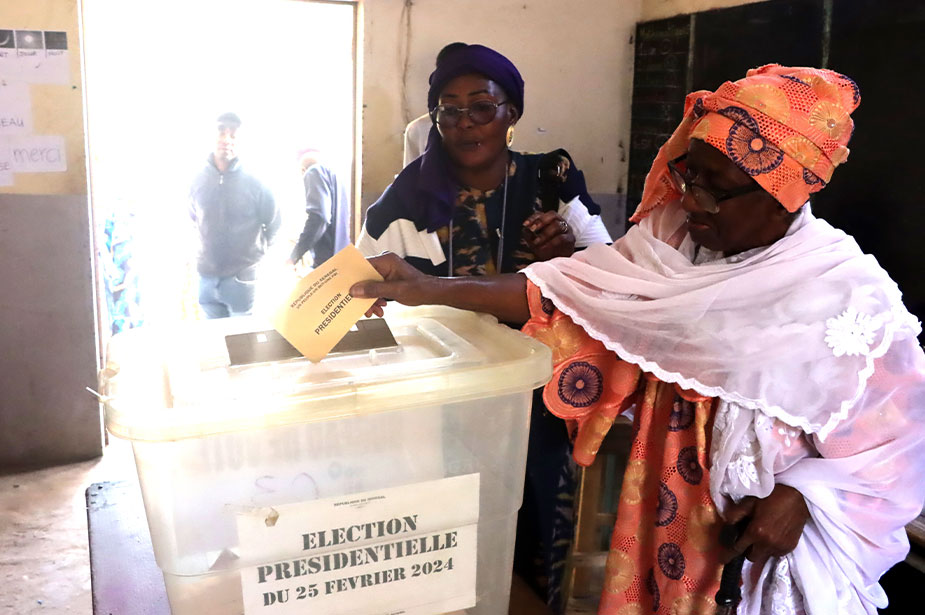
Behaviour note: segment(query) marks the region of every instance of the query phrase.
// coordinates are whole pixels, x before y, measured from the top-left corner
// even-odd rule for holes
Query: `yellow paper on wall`
[[[382,281],[381,277],[355,246],[348,245],[301,280],[292,291],[287,302],[279,308],[274,319],[274,326],[279,333],[306,357],[314,363],[324,358],[374,303],[376,299],[353,299],[348,290],[357,282],[371,280]]]

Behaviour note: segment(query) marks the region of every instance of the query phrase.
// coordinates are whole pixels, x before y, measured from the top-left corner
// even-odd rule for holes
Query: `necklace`
[[[498,245],[498,254],[496,262],[497,273],[501,273],[502,259],[504,252],[504,235],[506,219],[506,210],[508,186],[510,167],[510,160],[506,165],[503,187],[502,198],[502,206],[501,227],[495,230],[499,238]],[[453,218],[451,214],[451,218],[448,230],[448,244],[449,258],[448,262],[449,266],[448,277],[455,277],[453,239]]]

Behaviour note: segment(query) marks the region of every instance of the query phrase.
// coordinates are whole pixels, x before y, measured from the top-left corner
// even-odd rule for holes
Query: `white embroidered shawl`
[[[611,246],[594,245],[570,258],[534,264],[523,272],[542,292],[592,336],[621,357],[666,381],[767,414],[824,440],[860,398],[873,369],[873,361],[884,354],[895,339],[913,340],[921,330],[919,322],[903,306],[899,289],[871,256],[863,254],[853,239],[814,216],[806,205],[786,236],[770,246],[700,265],[692,264],[694,246],[685,231],[685,214],[676,203],[658,209]],[[672,237],[684,237],[676,249],[668,242]]]

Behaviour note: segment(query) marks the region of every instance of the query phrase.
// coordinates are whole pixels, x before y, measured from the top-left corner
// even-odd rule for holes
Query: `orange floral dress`
[[[543,394],[548,410],[568,421],[575,441],[575,460],[582,465],[590,465],[615,417],[628,409],[634,408],[633,442],[623,482],[617,516],[606,565],[604,588],[598,612],[602,615],[688,615],[713,614],[721,571],[719,535],[721,523],[709,493],[709,451],[715,400],[662,381],[619,358],[552,305],[532,282],[527,282],[531,318],[522,331],[547,344],[553,352],[554,373]]]

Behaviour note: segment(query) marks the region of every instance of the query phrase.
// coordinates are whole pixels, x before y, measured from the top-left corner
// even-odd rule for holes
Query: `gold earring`
[[[513,124],[508,127],[506,137],[507,143],[507,147],[511,147],[513,143],[514,137],[514,126]]]

